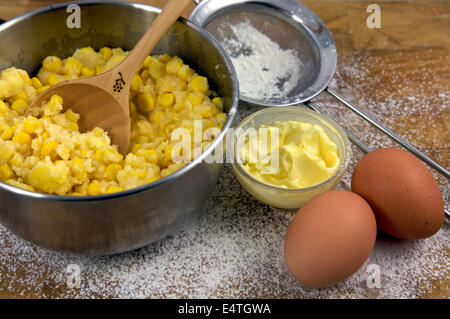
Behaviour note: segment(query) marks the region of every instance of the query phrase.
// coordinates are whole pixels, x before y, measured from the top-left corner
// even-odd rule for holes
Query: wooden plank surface
[[[56,3],[66,2],[68,1],[48,0],[2,0],[0,3],[0,19],[7,20],[12,18],[23,13]],[[166,0],[145,0],[141,1],[132,1],[151,5],[161,7],[166,3]],[[192,8],[187,9],[183,15],[183,16],[187,17],[194,7],[194,2],[191,7]]]
[[[450,133],[450,111],[448,103],[450,83],[450,1],[387,1],[379,2],[382,8],[382,29],[368,29],[365,22],[368,15],[366,8],[370,1],[304,1],[305,4],[318,14],[332,32],[339,54],[337,88],[351,94],[351,100],[369,111],[369,105],[379,104],[381,110],[370,109],[376,117],[387,124],[445,167],[449,168]],[[0,19],[7,20],[20,14],[46,5],[64,1],[44,0],[0,0]],[[450,279],[446,278],[425,283],[433,288],[422,296],[426,298],[449,298]],[[381,107],[391,102],[394,96],[404,96],[406,99],[396,98],[395,113]],[[364,130],[368,127],[361,124],[361,127],[346,128],[362,132],[359,137],[369,144],[373,141],[365,139]],[[414,105],[414,101],[406,98],[420,91],[422,105]],[[356,60],[360,70],[364,70],[363,75],[354,73],[349,67]],[[140,1],[139,2],[160,6],[164,4],[166,0]],[[14,292],[0,291],[0,297],[18,297]],[[324,105],[331,103],[329,98],[320,96],[316,101]],[[449,184],[446,180],[437,176],[440,185]],[[448,267],[449,248],[446,252],[447,260],[441,261]],[[190,15],[188,10],[184,16]]]

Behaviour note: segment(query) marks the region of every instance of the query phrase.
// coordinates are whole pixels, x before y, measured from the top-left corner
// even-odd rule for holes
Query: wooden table
[[[341,90],[347,97],[383,122],[445,167],[449,169],[450,127],[449,89],[450,85],[450,1],[386,1],[378,2],[381,8],[381,29],[369,29],[366,24],[368,14],[365,7],[372,2],[362,1],[304,1],[305,4],[318,14],[332,32],[338,49],[339,59],[336,80],[332,85],[336,90]],[[17,15],[39,7],[61,1],[43,0],[0,0],[0,18],[7,20]],[[386,143],[383,139],[371,140],[371,134],[364,134],[372,129],[361,120],[356,124],[357,120],[351,120],[343,113],[351,111],[331,107],[332,115],[342,119],[342,124],[352,131],[366,143],[373,147]],[[425,284],[430,287],[418,297],[427,298],[450,298],[450,279],[448,278],[431,279]],[[0,297],[39,297],[39,293],[26,293],[22,296],[18,296],[19,287],[10,287],[6,289],[0,285]],[[448,181],[435,173],[447,203],[449,194]],[[315,100],[320,106],[337,105],[329,97],[321,96]],[[449,267],[450,250],[447,245],[443,252],[446,258],[438,262],[445,267]],[[58,290],[45,289],[47,296],[59,296]],[[140,1],[161,7],[166,1]],[[23,270],[15,269],[15,275],[20,276]],[[417,101],[417,92],[420,92],[420,101]],[[271,297],[284,297],[267,294]],[[392,104],[392,108],[385,107]]]

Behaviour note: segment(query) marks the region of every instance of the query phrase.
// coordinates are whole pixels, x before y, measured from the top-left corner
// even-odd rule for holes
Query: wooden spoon
[[[129,55],[118,65],[112,69],[102,74],[87,78],[64,81],[51,87],[38,96],[30,105],[24,116],[28,116],[33,108],[40,107],[49,100],[51,96],[57,94],[63,98],[65,106],[80,114],[79,126],[81,131],[87,131],[97,127],[104,128],[110,135],[112,143],[118,145],[119,152],[125,155],[128,151],[130,140],[129,90],[133,78],[144,60],[192,0],[170,0],[163,9]]]

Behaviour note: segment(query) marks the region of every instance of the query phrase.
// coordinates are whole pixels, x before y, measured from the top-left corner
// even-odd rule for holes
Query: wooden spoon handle
[[[160,40],[167,32],[173,24],[193,0],[169,0],[168,2],[149,28],[126,59],[121,66],[125,72],[124,72],[124,80],[129,83],[133,78],[144,60],[150,53]]]

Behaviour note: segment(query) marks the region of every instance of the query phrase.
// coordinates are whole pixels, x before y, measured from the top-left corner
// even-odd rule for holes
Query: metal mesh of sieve
[[[203,27],[224,46],[230,39],[245,43],[246,39],[242,38],[235,34],[230,27],[242,22],[247,22],[256,29],[268,37],[274,42],[283,50],[292,50],[301,62],[300,75],[297,82],[291,90],[280,96],[264,97],[263,102],[276,105],[281,104],[292,104],[306,97],[311,94],[308,90],[316,79],[320,69],[320,57],[318,52],[310,35],[305,31],[292,23],[292,18],[286,16],[279,10],[263,5],[246,3],[229,7],[210,17]],[[250,97],[241,95],[241,98],[257,104],[263,98]],[[245,52],[228,52],[231,57],[235,57],[241,54],[248,54]],[[281,80],[280,86],[285,81],[292,81],[292,79]],[[275,55],[272,59],[278,59]],[[282,64],[282,60],[277,61]]]

